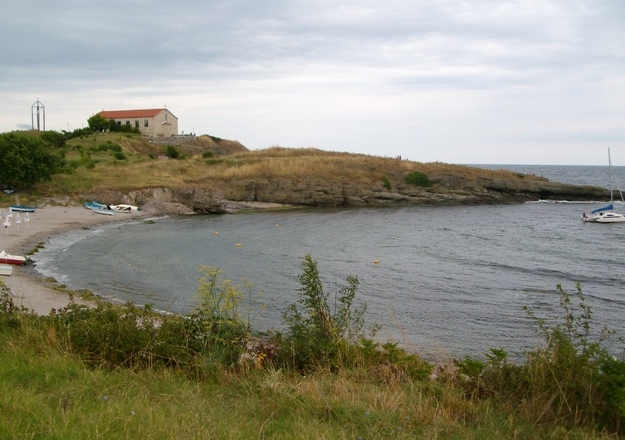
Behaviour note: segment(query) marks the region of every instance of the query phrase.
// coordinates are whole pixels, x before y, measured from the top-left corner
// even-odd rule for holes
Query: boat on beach
[[[127,204],[106,204],[100,203],[96,201],[92,201],[90,202],[86,202],[85,205],[86,207],[95,211],[97,209],[105,211],[110,211],[122,213],[129,213],[138,211],[140,209],[136,206]],[[100,213],[109,213],[107,212],[97,212]]]
[[[93,202],[85,202],[84,205],[87,209],[89,209],[95,213],[105,215],[113,215],[117,212],[109,206],[92,201]]]
[[[16,255],[12,255],[7,253],[3,249],[0,253],[0,264],[1,264],[24,265],[26,262],[26,258],[22,256]]]
[[[125,213],[137,212],[140,209],[136,206],[127,204],[119,204],[115,205],[110,205],[112,209],[114,209],[116,212]]]
[[[5,264],[0,264],[0,275],[7,276],[11,276],[12,274],[13,268],[11,265]]]
[[[9,211],[16,212],[31,213],[35,212],[36,208],[31,206],[17,205],[10,205],[9,207]]]

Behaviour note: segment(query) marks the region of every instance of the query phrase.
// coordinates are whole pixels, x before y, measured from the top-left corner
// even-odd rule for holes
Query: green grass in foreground
[[[564,321],[551,325],[527,312],[545,338],[545,347],[528,354],[526,364],[518,365],[508,362],[504,350],[492,350],[483,361],[467,358],[431,377],[432,365],[390,343],[379,345],[363,336],[361,319],[365,309],[351,307],[359,281],[352,276],[332,299],[321,286],[315,262],[308,256],[302,262],[298,300],[285,314],[285,333],[254,336],[248,324],[237,317],[242,290],[228,281],[220,281],[221,272],[212,267],[203,269],[196,312],[191,316],[164,316],[130,305],[118,306],[102,303],[91,309],[74,305],[41,318],[15,305],[5,285],[0,287],[0,438],[177,438],[245,439],[249,438],[372,439],[456,438],[461,439],[555,438],[578,439],[619,438],[625,406],[625,362],[608,355],[600,341],[590,341],[591,312],[579,289],[575,296],[561,290]],[[580,314],[571,301],[580,299]]]
[[[4,333],[0,341],[0,406],[3,416],[0,420],[0,438],[47,438],[70,439],[103,438],[190,438],[242,439],[251,438],[365,439],[458,438],[574,438],[587,439],[604,437],[584,429],[567,429],[552,425],[536,426],[496,412],[489,403],[473,403],[466,400],[458,390],[448,385],[431,383],[377,382],[355,372],[332,374],[320,372],[307,376],[272,369],[241,375],[224,376],[218,383],[189,380],[182,375],[168,370],[148,370],[136,371],[121,369],[86,368],[81,361],[54,351],[34,351],[23,347],[25,341]]]

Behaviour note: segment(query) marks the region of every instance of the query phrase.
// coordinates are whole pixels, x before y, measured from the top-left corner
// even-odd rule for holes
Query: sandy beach
[[[112,216],[97,214],[81,206],[73,206],[67,207],[46,205],[38,207],[34,213],[29,213],[27,222],[25,213],[20,213],[20,222],[17,224],[17,212],[12,213],[11,227],[3,227],[0,237],[0,249],[12,254],[24,256],[35,248],[38,243],[47,243],[52,236],[67,230],[89,227],[108,222],[122,221],[143,216],[141,211],[128,214],[118,213]],[[12,276],[1,276],[0,280],[10,288],[16,304],[24,306],[39,314],[48,314],[50,310],[65,307],[69,302],[69,296],[45,286],[41,277],[34,276],[32,267],[22,266],[13,266]],[[9,212],[7,207],[0,207],[0,213],[3,220]],[[32,258],[37,259],[35,254]]]

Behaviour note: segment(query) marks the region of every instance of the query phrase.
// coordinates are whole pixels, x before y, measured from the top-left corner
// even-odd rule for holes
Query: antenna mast
[[[45,106],[40,102],[37,97],[37,101],[31,106],[31,118],[32,130],[42,131],[41,129],[43,125],[43,131],[45,131]],[[36,126],[34,125],[36,120]]]

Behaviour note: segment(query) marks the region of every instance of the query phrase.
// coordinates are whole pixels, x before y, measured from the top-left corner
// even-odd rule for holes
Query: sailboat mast
[[[610,201],[612,204],[613,200],[613,190],[612,171],[612,167],[611,160],[610,149],[608,146],[609,169],[609,177],[610,197]]]

